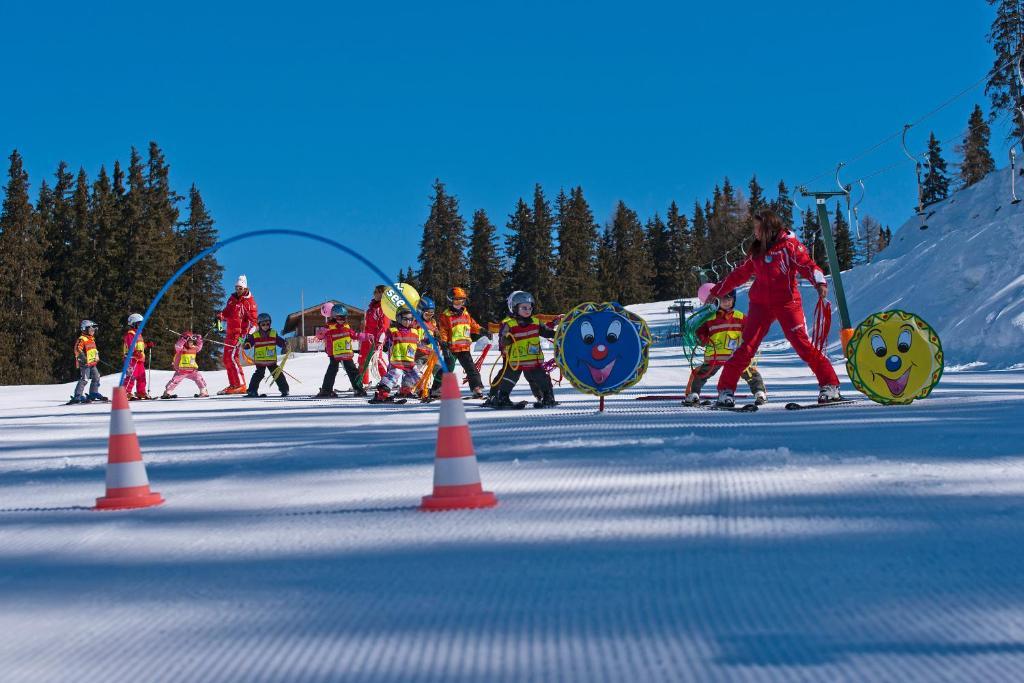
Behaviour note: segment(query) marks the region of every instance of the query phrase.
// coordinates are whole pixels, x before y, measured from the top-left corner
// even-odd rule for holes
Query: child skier
[[[108,399],[99,393],[101,377],[97,367],[99,360],[99,354],[95,342],[95,335],[98,328],[97,324],[90,320],[83,320],[80,325],[80,335],[77,339],[74,348],[76,366],[80,372],[80,377],[70,403],[79,404],[94,401],[107,401]],[[87,395],[83,394],[86,383],[90,383],[90,389]]]
[[[486,335],[481,334],[481,327],[473,318],[465,307],[467,300],[467,293],[462,287],[453,287],[448,294],[449,305],[439,316],[440,340],[446,363],[452,370],[457,358],[468,380],[473,398],[483,398],[483,382],[474,362],[471,351],[471,344]]]
[[[364,315],[363,332],[360,338],[360,360],[359,367],[365,381],[368,381],[370,362],[375,357],[378,346],[382,346],[384,338],[389,328],[391,322],[382,309],[381,300],[388,286],[382,284],[375,287],[371,301]],[[387,372],[387,366],[382,357],[377,360],[377,368],[380,378]]]
[[[134,346],[130,351],[129,347],[144,316],[137,313],[132,313],[127,318],[128,328],[123,337],[122,360],[131,353],[131,358],[124,386],[126,394],[129,400],[147,400],[152,399],[147,390],[146,363],[146,350],[154,346],[154,342],[146,342],[140,333],[135,341]],[[136,390],[134,395],[131,393],[134,385]]]
[[[248,386],[247,397],[259,397],[259,387],[268,369],[274,374],[277,369],[278,348],[287,349],[287,342],[278,335],[277,331],[271,328],[271,316],[266,313],[259,313],[257,320],[257,330],[244,338],[243,345],[245,349],[253,348],[253,361],[257,368],[252,377]],[[289,386],[283,372],[278,372],[275,381],[282,397],[289,396]]]
[[[353,341],[354,332],[347,320],[347,309],[341,305],[328,302],[326,310],[328,326],[317,331],[316,337],[324,341],[325,351],[331,360],[325,373],[321,389],[317,395],[318,398],[338,397],[334,387],[339,365],[343,366],[349,378],[355,396],[367,396],[367,392],[363,387],[359,370],[354,362]]]
[[[538,399],[534,404],[535,409],[556,406],[551,379],[543,367],[544,359],[540,338],[554,338],[554,330],[533,315],[534,303],[532,295],[523,291],[516,291],[509,296],[507,304],[511,315],[503,320],[499,334],[499,348],[504,358],[504,366],[496,395],[485,404],[497,409],[525,406],[525,401],[518,405],[511,402],[510,395],[521,374],[525,374],[532,391]]]
[[[430,385],[428,400],[440,398],[440,391],[443,367],[437,360],[433,349],[428,340],[424,339],[422,345],[417,349],[416,360],[417,372],[425,386]],[[426,330],[438,340],[440,346],[438,321],[435,317],[436,307],[433,299],[427,296],[422,296],[417,307],[426,326]],[[425,370],[433,357],[434,361],[429,378],[423,377]]]
[[[177,398],[172,393],[183,380],[188,379],[193,381],[199,389],[198,397],[209,397],[206,383],[199,369],[197,357],[203,346],[203,340],[202,335],[194,334],[190,331],[184,331],[175,344],[175,354],[173,362],[175,373],[166,386],[161,399]]]
[[[413,389],[420,378],[415,362],[417,350],[423,343],[424,335],[423,329],[417,326],[412,311],[405,306],[397,311],[395,325],[391,326],[386,335],[384,344],[389,354],[390,366],[386,374],[380,381],[370,402],[375,404],[393,401],[392,393],[399,388],[399,396],[403,398],[413,396]]]
[[[734,291],[719,298],[719,309],[716,315],[696,330],[697,338],[705,345],[704,359],[702,364],[691,372],[687,385],[684,405],[696,405],[700,403],[700,391],[707,381],[721,369],[741,343],[744,314],[734,309],[736,299]],[[757,405],[761,405],[767,402],[766,388],[762,377],[753,362],[742,372],[742,377],[747,383]]]

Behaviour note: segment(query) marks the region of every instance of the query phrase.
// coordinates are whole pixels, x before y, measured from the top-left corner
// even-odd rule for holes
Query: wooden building
[[[317,345],[315,335],[317,328],[325,327],[327,323],[321,312],[321,307],[325,301],[288,315],[284,325],[280,332],[282,336],[294,334],[288,341],[290,350],[294,351],[321,350]],[[345,306],[348,312],[348,321],[351,327],[357,332],[362,330],[364,314],[364,309],[332,299],[331,304]],[[303,338],[303,326],[306,334]]]

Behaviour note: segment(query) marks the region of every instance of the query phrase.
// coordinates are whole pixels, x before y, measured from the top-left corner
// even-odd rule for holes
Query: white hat
[[[235,284],[236,287],[240,287],[247,288],[247,279],[246,275],[242,274],[238,278]]]

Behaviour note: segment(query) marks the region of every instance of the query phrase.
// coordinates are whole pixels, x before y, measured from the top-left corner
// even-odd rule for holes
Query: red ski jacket
[[[234,292],[230,295],[226,304],[218,317],[227,322],[227,338],[232,344],[241,335],[246,334],[257,322],[258,311],[256,302],[250,291],[246,290],[241,297]]]
[[[384,313],[379,301],[371,301],[365,313],[363,330],[369,337],[372,342],[376,342],[380,339],[380,335],[389,329],[391,321]]]
[[[751,303],[772,306],[800,300],[797,276],[801,276],[814,284],[825,283],[824,274],[810,256],[802,243],[791,232],[786,232],[764,252],[758,255],[750,255],[718,285],[711,292],[712,296],[719,297],[729,293],[745,283],[753,276],[754,281],[748,297]]]

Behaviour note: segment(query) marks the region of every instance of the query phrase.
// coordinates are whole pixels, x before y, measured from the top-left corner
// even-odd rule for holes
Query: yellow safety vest
[[[190,353],[182,352],[179,357],[178,367],[181,369],[197,370],[198,366],[195,353]]]
[[[507,327],[511,342],[505,349],[510,367],[514,369],[521,364],[528,364],[532,365],[544,360],[544,355],[541,346],[541,339],[539,334],[540,320],[534,315],[527,324],[523,325],[517,319],[510,317],[504,319],[503,324]]]
[[[254,349],[253,358],[254,363],[259,364],[271,364],[276,363],[278,355],[276,340],[278,335],[275,329],[271,329],[266,337],[262,337],[261,330],[253,334],[254,341],[253,348]]]
[[[390,332],[392,340],[391,350],[389,355],[392,366],[402,369],[410,369],[414,367],[416,351],[423,337],[423,329],[416,327],[407,329],[395,327],[391,327]]]
[[[705,348],[705,362],[723,363],[728,360],[739,346],[741,342],[744,314],[738,311],[732,311],[731,320],[728,316],[717,317],[707,323],[710,342]]]

